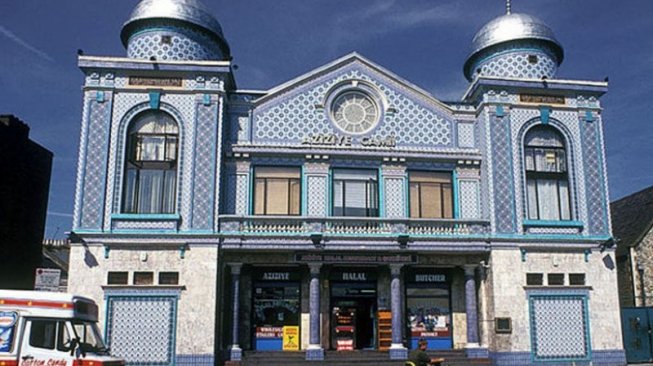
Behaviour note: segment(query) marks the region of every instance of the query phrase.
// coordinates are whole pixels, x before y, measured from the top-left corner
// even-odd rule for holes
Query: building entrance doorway
[[[333,282],[331,288],[331,349],[340,350],[374,349],[376,342],[376,321],[377,299],[376,282]]]

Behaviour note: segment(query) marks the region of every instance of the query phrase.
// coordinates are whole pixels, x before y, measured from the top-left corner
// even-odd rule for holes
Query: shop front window
[[[411,348],[417,348],[417,342],[421,337],[427,340],[429,349],[452,349],[451,312],[450,287],[447,275],[438,273],[413,273],[408,275],[408,280],[406,286],[407,324],[410,330]]]
[[[300,322],[300,294],[299,277],[296,271],[286,270],[279,271],[271,270],[256,271],[254,275],[256,280],[253,287],[253,309],[254,333],[254,348],[258,350],[283,350],[288,348],[288,344],[283,345],[283,336],[284,328],[291,327],[298,327]],[[299,345],[300,340],[296,339],[294,344]]]

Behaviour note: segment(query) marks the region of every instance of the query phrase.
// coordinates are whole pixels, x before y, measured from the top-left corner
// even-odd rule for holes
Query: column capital
[[[240,275],[243,263],[228,263],[229,268],[230,267],[232,276],[233,275]]]
[[[389,267],[390,267],[391,275],[394,276],[399,276],[404,265],[402,264],[390,264]]]
[[[309,269],[311,274],[314,275],[319,275],[322,265],[322,263],[308,263]]]
[[[462,266],[464,270],[466,276],[474,276],[475,274],[475,272],[478,267],[478,265],[476,264],[466,264]]]

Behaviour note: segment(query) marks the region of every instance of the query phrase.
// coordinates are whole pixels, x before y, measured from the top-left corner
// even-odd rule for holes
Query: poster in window
[[[13,340],[14,334],[14,326],[17,320],[17,312],[10,312],[0,311],[0,352],[10,352]]]

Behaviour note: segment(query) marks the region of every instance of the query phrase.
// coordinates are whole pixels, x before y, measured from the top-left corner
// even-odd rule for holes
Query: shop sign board
[[[46,291],[55,292],[59,291],[60,278],[61,274],[61,270],[57,269],[45,268],[37,268],[36,273],[35,279],[34,290],[41,291]]]
[[[283,269],[270,269],[268,270],[260,270],[255,272],[254,277],[256,280],[263,281],[300,281],[300,274],[297,270]]]
[[[298,351],[299,349],[300,338],[299,331],[299,326],[284,326],[282,331],[283,335],[283,351]]]
[[[323,263],[350,264],[399,264],[416,263],[417,261],[416,255],[408,254],[359,254],[355,253],[333,254],[311,253],[295,253],[295,261],[304,263],[308,262]]]
[[[256,328],[255,337],[258,338],[281,338],[283,330],[282,327],[258,327]]]

